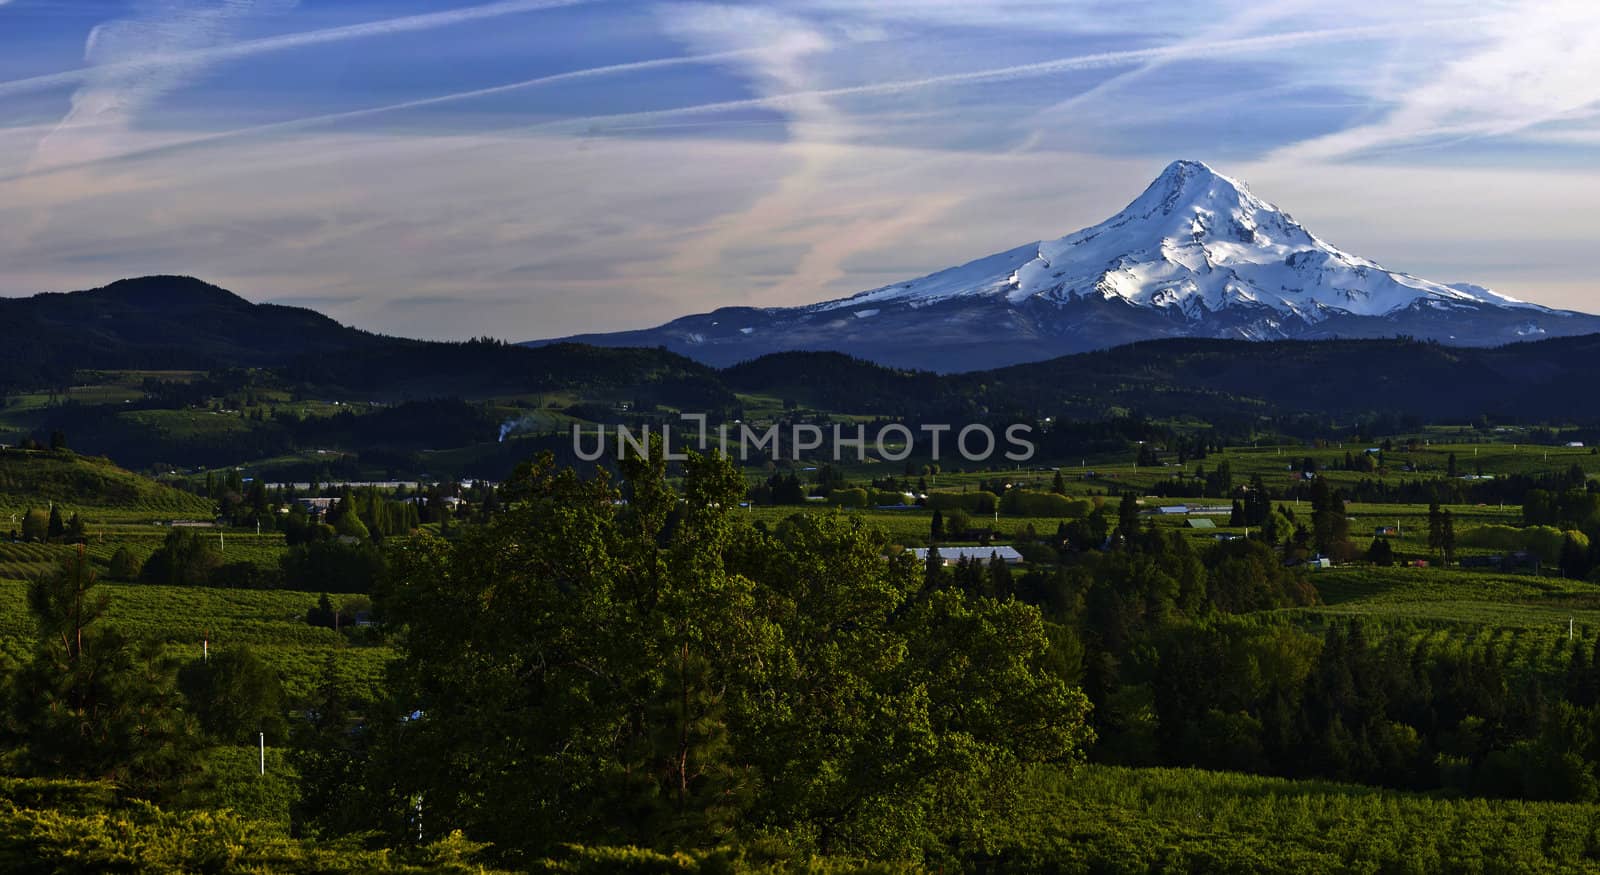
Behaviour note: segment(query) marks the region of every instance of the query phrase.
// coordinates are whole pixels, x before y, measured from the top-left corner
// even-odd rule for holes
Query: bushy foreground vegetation
[[[1267,486],[1268,462],[1188,443],[1201,468],[1174,476],[1216,508],[1216,529],[1150,512],[1159,502],[1055,473],[877,475],[867,489],[836,470],[748,478],[717,459],[628,461],[616,481],[536,461],[502,484],[455,492],[324,489],[335,505],[316,512],[231,472],[195,484],[220,528],[140,527],[128,510],[81,503],[29,523],[44,536],[1,546],[0,611],[5,693],[0,713],[12,798],[0,845],[53,870],[383,871],[460,865],[571,872],[984,871],[1568,871],[1594,867],[1594,835],[1580,827],[1600,798],[1600,591],[1593,585],[1597,491],[1575,466],[1482,483],[1528,505],[1438,505],[1426,489],[1395,494],[1421,503],[1359,505],[1315,459],[1293,461],[1293,484]],[[1013,542],[1027,562],[912,560],[901,546],[1000,543]],[[1140,471],[1172,450],[1141,447]],[[257,775],[258,738],[267,742],[268,775]],[[804,507],[814,490],[835,507]]]

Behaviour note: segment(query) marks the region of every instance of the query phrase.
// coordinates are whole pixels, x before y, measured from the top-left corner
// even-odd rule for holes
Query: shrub
[[[835,490],[829,495],[829,501],[831,505],[842,507],[863,508],[869,505],[868,493],[864,489],[858,488]]]
[[[938,510],[962,510],[969,513],[992,514],[996,510],[997,498],[994,494],[986,491],[963,493],[941,492],[931,493],[928,497],[927,508]]]

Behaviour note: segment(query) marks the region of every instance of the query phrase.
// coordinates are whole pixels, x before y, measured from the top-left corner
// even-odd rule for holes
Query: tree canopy
[[[389,798],[420,800],[428,823],[451,824],[523,861],[568,841],[623,843],[664,849],[715,845],[739,830],[822,852],[900,857],[982,829],[1004,808],[1024,763],[1074,761],[1088,739],[1086,698],[1044,667],[1051,644],[1038,610],[1021,602],[926,586],[921,569],[906,556],[886,557],[880,534],[842,515],[796,517],[768,532],[736,525],[732,515],[744,490],[738,471],[722,457],[689,456],[681,496],[667,485],[660,455],[621,466],[631,500],[623,506],[605,476],[585,481],[546,457],[521,467],[505,491],[511,505],[489,525],[470,530],[457,542],[417,542],[402,553],[384,604],[389,621],[404,628],[396,677],[397,730],[381,741],[375,762],[408,763],[385,778]]]

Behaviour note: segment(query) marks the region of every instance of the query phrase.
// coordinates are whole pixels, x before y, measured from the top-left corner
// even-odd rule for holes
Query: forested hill
[[[579,386],[623,386],[704,378],[710,370],[681,357],[656,350],[612,350],[566,345],[534,350],[492,341],[446,343],[388,337],[345,326],[311,309],[253,303],[221,288],[190,277],[154,276],[119,281],[100,289],[0,300],[0,390],[30,390],[69,385],[77,372],[89,370],[207,370],[244,367],[273,369],[296,381],[375,393],[421,397],[505,390],[541,390]]]
[[[1600,412],[1584,400],[1590,388],[1600,384],[1600,334],[1488,348],[1459,348],[1405,339],[1259,342],[1202,340],[1156,341],[965,376],[969,386],[989,386],[988,393],[1009,404],[1036,407],[1075,398],[1133,406],[1152,415],[1258,409],[1279,413],[1300,412],[1351,415],[1373,412],[1409,413],[1431,420],[1464,420],[1486,415],[1537,421],[1595,421]]]
[[[48,293],[20,299],[0,299],[0,344],[5,377],[12,383],[45,384],[68,369],[203,369],[222,366],[263,366],[284,364],[299,356],[371,348],[383,343],[377,336],[342,326],[328,317],[306,309],[252,303],[221,288],[187,277],[156,276],[120,281],[99,289],[70,293]]]
[[[1259,342],[1193,339],[1150,341],[995,370],[946,375],[890,368],[831,352],[776,354],[723,369],[719,377],[735,391],[781,393],[822,409],[851,412],[972,410],[1095,418],[1118,408],[1150,416],[1245,417],[1314,414],[1345,417],[1376,413],[1411,414],[1432,420],[1464,420],[1486,415],[1537,421],[1595,421],[1600,411],[1583,401],[1587,388],[1600,384],[1600,334],[1487,348],[1466,349],[1404,339]]]
[[[1192,339],[1150,341],[995,370],[945,375],[890,368],[831,352],[781,352],[717,370],[659,348],[602,348],[570,343],[530,348],[489,340],[449,343],[387,337],[347,327],[311,310],[254,303],[190,277],[146,277],[83,292],[0,300],[0,392],[62,387],[92,370],[265,368],[292,385],[339,389],[373,399],[479,398],[527,393],[568,392],[735,414],[738,393],[782,397],[818,411],[909,417],[962,416],[1049,416],[1094,419],[1125,415],[1186,416],[1238,421],[1303,415],[1346,419],[1377,414],[1409,414],[1435,421],[1501,416],[1527,421],[1596,421],[1600,414],[1584,397],[1600,380],[1600,335],[1522,343],[1498,348],[1459,348],[1405,339],[1258,342]]]

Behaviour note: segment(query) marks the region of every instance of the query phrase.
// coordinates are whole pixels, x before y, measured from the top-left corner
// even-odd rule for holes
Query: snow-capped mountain
[[[1600,318],[1529,304],[1470,283],[1446,285],[1391,270],[1327,244],[1239,182],[1195,161],[1176,161],[1135,200],[1109,220],[1057,240],[1032,243],[927,276],[815,305],[793,308],[730,308],[677,320],[657,329],[569,339],[603,345],[663,345],[711,364],[725,364],[779,350],[836,349],[885,363],[953,371],[1015,363],[1160,337],[1189,336],[1272,339],[1411,335],[1457,345],[1488,345],[1542,337],[1600,332]]]

